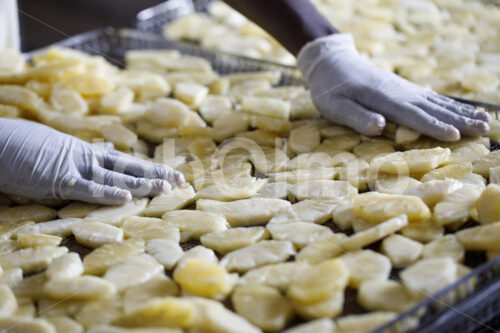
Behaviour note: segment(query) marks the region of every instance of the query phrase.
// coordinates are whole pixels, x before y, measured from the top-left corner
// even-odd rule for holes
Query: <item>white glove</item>
[[[356,50],[351,34],[334,34],[319,38],[305,45],[298,54],[298,65],[309,88],[315,105],[323,116],[333,122],[348,126],[366,135],[380,135],[385,125],[385,120],[409,127],[416,131],[443,141],[455,141],[460,139],[460,134],[472,136],[486,134],[489,130],[489,115],[485,112],[477,111],[471,106],[463,104],[412,83],[395,74],[382,70],[359,55]]]
[[[19,51],[20,47],[19,25],[18,23],[17,0],[0,0],[0,51],[7,49],[10,49],[15,51]]]
[[[112,144],[91,144],[43,125],[27,121],[0,118],[0,191],[5,193],[33,199],[48,199],[79,200],[93,203],[119,205],[131,200],[133,196],[157,195],[185,182],[182,174],[165,165],[145,161],[114,150]]]

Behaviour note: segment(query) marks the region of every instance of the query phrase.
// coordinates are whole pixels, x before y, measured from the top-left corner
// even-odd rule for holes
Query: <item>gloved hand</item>
[[[10,49],[15,51],[19,51],[20,47],[20,39],[18,19],[17,0],[0,0],[0,51],[7,49]]]
[[[315,105],[323,116],[333,122],[348,126],[366,135],[379,135],[385,126],[386,120],[408,127],[416,131],[443,141],[455,141],[460,139],[460,134],[473,136],[485,134],[489,131],[489,115],[485,112],[475,110],[472,106],[463,104],[412,83],[391,72],[384,71],[360,56],[357,52],[351,34],[334,34],[319,38],[305,45],[298,54],[298,65],[309,88]]]
[[[43,125],[27,121],[0,118],[0,191],[6,193],[34,199],[48,199],[79,200],[93,203],[119,205],[131,200],[133,196],[154,195],[171,190],[171,186],[177,186],[184,182],[183,175],[167,166],[142,160],[114,150],[112,144],[91,144]]]

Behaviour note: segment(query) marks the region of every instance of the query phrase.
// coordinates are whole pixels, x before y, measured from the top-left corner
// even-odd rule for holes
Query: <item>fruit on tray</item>
[[[387,280],[392,267],[389,259],[383,255],[370,250],[361,250],[359,251],[349,252],[340,257],[345,264],[349,273],[349,286],[357,289],[362,282],[370,280]]]
[[[84,270],[86,274],[101,275],[110,267],[120,262],[127,257],[136,255],[142,253],[144,250],[144,242],[140,240],[131,239],[118,243],[112,243],[101,246],[90,253],[83,259]]]
[[[408,309],[416,303],[416,300],[401,283],[391,280],[369,280],[362,282],[358,289],[357,299],[363,307],[371,311],[403,312]]]
[[[500,186],[496,184],[489,184],[486,188],[481,194],[475,204],[475,207],[477,211],[480,223],[485,224],[500,221],[500,208],[498,205],[500,198]]]
[[[101,278],[93,276],[76,276],[71,278],[56,279],[52,279],[46,282],[43,288],[46,295],[54,299],[69,299],[69,298],[81,300],[93,300],[108,297],[116,292],[116,289],[113,284]]]
[[[64,255],[53,260],[49,265],[45,273],[49,280],[54,279],[68,279],[79,276],[83,274],[84,268],[81,260],[77,253],[71,252]]]
[[[108,224],[97,222],[87,222],[83,223],[78,223],[72,226],[71,230],[77,241],[84,245],[94,248],[96,248],[108,243],[121,242],[123,238],[124,233],[122,229],[116,227]]]
[[[397,268],[407,267],[413,263],[421,257],[423,249],[423,245],[416,241],[401,235],[397,234],[393,234],[383,240],[381,246],[381,250],[390,260],[392,265]]]
[[[429,171],[438,167],[447,161],[451,153],[450,149],[446,148],[436,147],[438,148],[410,150],[402,152],[397,152],[374,158],[371,162],[371,167],[381,172],[393,174],[404,174],[402,175],[418,172],[424,172]]]
[[[204,234],[200,238],[200,242],[204,245],[222,254],[236,250],[266,239],[270,238],[270,233],[265,227],[240,227],[238,228],[233,228]]]

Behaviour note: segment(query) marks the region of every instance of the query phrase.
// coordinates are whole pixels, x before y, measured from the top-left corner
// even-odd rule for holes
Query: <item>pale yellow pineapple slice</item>
[[[205,246],[214,250],[222,254],[250,245],[262,240],[270,238],[270,233],[265,227],[241,227],[239,228],[233,228],[204,234],[200,238],[201,243]]]
[[[10,85],[0,85],[0,104],[12,105],[32,112],[36,112],[42,102],[42,100],[38,97],[36,93],[26,88],[20,86]]]
[[[400,277],[404,286],[418,299],[422,299],[433,295],[437,292],[451,284],[456,280],[457,265],[453,259],[448,257],[444,258],[431,258],[423,259],[402,271]]]
[[[340,202],[337,206],[332,213],[332,218],[334,223],[339,226],[341,230],[345,230],[353,228],[353,222],[355,225],[357,220],[362,220],[355,211],[353,205],[352,200],[344,200]]]
[[[5,269],[3,270],[3,274],[0,274],[0,284],[4,284],[10,287],[10,288],[14,288],[18,283],[22,281],[23,277],[23,271],[19,268],[11,268],[9,269]]]
[[[408,291],[403,285],[395,281],[389,280],[367,280],[362,282],[358,289],[357,300],[363,307],[370,311],[378,311],[403,312],[413,306],[416,302],[415,298]]]
[[[191,111],[189,109],[185,104],[178,100],[170,98],[159,98],[153,103],[151,107],[146,113],[145,118],[155,124],[166,127],[178,127],[185,124],[187,116]]]
[[[294,204],[292,206],[281,209],[270,221],[270,223],[279,223],[297,221],[311,222],[315,223],[322,224],[329,220],[333,211],[338,205],[338,200],[305,200]]]
[[[286,261],[290,256],[296,254],[292,243],[287,241],[268,240],[264,240],[228,253],[224,257],[221,261],[221,265],[231,272],[235,271],[242,273],[254,268],[257,267],[269,264],[277,263]]]
[[[112,243],[104,245],[96,249],[86,256],[83,261],[85,273],[89,274],[100,275],[104,273],[109,267],[121,262],[124,258],[142,253],[144,250],[144,241],[132,239],[126,240],[121,243]]]
[[[250,121],[251,127],[257,128],[257,129],[274,133],[278,133],[282,136],[288,136],[291,128],[291,124],[289,120],[271,117],[263,116],[251,116]]]
[[[13,315],[16,311],[18,307],[17,301],[15,296],[10,287],[4,284],[0,284],[0,318],[5,317],[9,317]]]
[[[34,318],[37,312],[37,308],[35,302],[31,298],[27,297],[18,297],[16,298],[17,304],[17,309],[14,314],[14,316],[24,317],[29,318]]]
[[[0,265],[4,268],[21,268],[25,274],[43,270],[56,258],[62,256],[69,251],[66,247],[42,246],[34,248],[28,248],[22,249],[9,253],[0,255]]]
[[[53,260],[49,265],[46,271],[46,275],[48,279],[68,279],[82,275],[84,270],[82,262],[78,254],[73,252],[71,252]]]
[[[123,260],[107,269],[106,273],[104,275],[104,279],[113,284],[118,292],[121,292],[131,287],[145,282],[154,276],[164,272],[164,268],[161,264],[157,262],[155,258],[148,254],[140,254],[128,257],[123,259]]]
[[[396,318],[397,314],[393,312],[373,312],[365,314],[350,315],[344,316],[336,321],[336,333],[351,333],[356,332],[363,333],[367,333]]]
[[[381,252],[387,256],[391,262],[394,267],[399,268],[407,267],[419,259],[422,254],[423,249],[423,245],[420,243],[404,236],[395,234],[384,239],[381,246]]]
[[[180,265],[186,260],[193,258],[203,259],[209,261],[213,263],[218,263],[219,261],[214,251],[201,245],[198,245],[186,251],[180,259],[178,263],[178,265]]]
[[[203,234],[225,230],[226,230],[228,226],[227,222],[224,216],[220,214],[194,210],[178,210],[165,213],[162,218],[169,225],[180,229],[181,235],[181,241],[184,242],[193,239],[199,239]]]
[[[426,149],[410,150],[402,152],[397,152],[374,158],[371,162],[371,167],[379,171],[394,174],[406,174],[417,172],[425,172],[436,168],[447,161],[451,152],[449,148],[445,148],[437,147],[438,148]]]
[[[304,169],[297,169],[297,170],[268,174],[270,181],[275,182],[286,182],[294,184],[299,183],[306,182],[312,180],[332,180],[338,176],[341,168],[317,168],[315,169],[306,170]]]
[[[10,240],[0,240],[0,254],[10,253],[11,252],[16,250],[17,248],[17,242],[14,240]]]
[[[43,290],[47,296],[57,299],[66,299],[70,298],[80,300],[91,300],[109,297],[115,293],[116,289],[113,284],[101,278],[93,276],[77,276],[69,279],[54,279],[50,280],[43,286]]]
[[[24,205],[11,207],[0,212],[0,223],[16,223],[25,221],[42,222],[52,220],[57,217],[57,211],[51,208],[37,204],[30,204]]]
[[[16,297],[28,297],[32,299],[37,299],[45,297],[43,286],[47,281],[46,273],[44,272],[33,275],[24,278],[16,284],[13,288],[14,294],[15,292]]]
[[[324,239],[332,235],[334,233],[327,227],[308,222],[297,222],[273,223],[268,223],[267,228],[271,234],[273,239],[278,240],[290,241],[298,248],[302,248],[310,244]]]
[[[173,138],[178,136],[179,132],[178,127],[167,127],[156,124],[158,123],[153,123],[146,120],[140,120],[134,125],[136,126],[135,131],[139,137],[150,141],[156,143],[162,143],[167,138]]]
[[[361,159],[357,159],[347,163],[341,170],[339,173],[339,180],[347,181],[356,188],[360,190],[366,190],[368,187],[368,177],[369,163]]]
[[[462,179],[466,177],[472,173],[472,165],[469,161],[464,163],[452,164],[444,166],[440,168],[432,170],[426,173],[420,180],[423,182],[427,182],[431,180],[443,180],[447,178]]]
[[[101,131],[102,135],[105,140],[113,143],[116,148],[122,150],[126,150],[130,149],[138,142],[138,138],[137,134],[133,132],[125,126],[118,124],[110,124],[108,125],[101,126],[99,130]]]
[[[284,262],[286,263],[281,263],[259,267],[251,270],[247,272],[239,279],[238,284],[241,285],[265,285],[280,289],[280,290],[285,291],[293,279],[307,269],[308,269],[309,265],[303,262]]]
[[[17,237],[17,242],[18,248],[24,248],[44,246],[57,246],[61,244],[62,238],[58,236],[36,233],[20,233]]]
[[[354,208],[357,214],[362,218],[372,223],[379,223],[402,214],[407,215],[409,221],[415,221],[429,218],[431,214],[429,209],[422,200],[418,197],[407,195],[388,194],[373,192],[369,192],[356,196],[353,200]]]
[[[164,275],[157,275],[142,284],[128,288],[123,295],[123,311],[126,313],[131,313],[137,310],[144,303],[151,299],[160,298],[168,296],[177,296],[179,293],[179,289],[176,283],[168,277]]]
[[[248,80],[252,80],[261,79],[266,80],[273,85],[278,83],[281,77],[281,73],[278,71],[258,71],[254,72],[250,72],[234,73],[223,76],[227,79],[233,84],[238,83]],[[283,88],[288,88],[287,86]],[[294,86],[290,88],[295,88]],[[274,88],[277,89],[279,88]]]
[[[91,333],[181,333],[183,332],[180,328],[155,327],[133,328],[126,328],[117,326],[105,325],[98,325],[100,326],[95,326],[91,328],[86,332]]]
[[[389,259],[383,255],[370,250],[364,250],[360,251],[350,252],[341,256],[340,258],[345,264],[349,272],[349,287],[358,288],[362,282],[369,280],[387,280],[389,276],[392,267]]]
[[[284,141],[280,137],[278,134],[273,131],[258,129],[253,130],[236,134],[236,137],[240,137],[248,139],[252,141],[261,146],[273,147],[278,146],[278,147],[282,145]],[[284,121],[276,118],[270,118],[275,119],[279,121]]]
[[[205,187],[196,194],[196,199],[207,199],[223,201],[229,201],[241,199],[246,199],[256,195],[263,187],[267,183],[267,179],[259,179],[252,177],[247,177],[238,179],[226,181]]]
[[[50,101],[51,105],[55,110],[63,113],[83,115],[89,112],[89,108],[86,102],[82,96],[76,91],[67,87],[63,84],[56,83],[52,87],[50,95]]]
[[[311,243],[302,249],[295,257],[296,260],[300,262],[306,262],[310,264],[316,264],[328,259],[333,258],[343,253],[342,243],[347,237],[346,235],[341,233],[337,233],[320,240]]]
[[[419,221],[415,223],[412,223],[405,227],[401,230],[401,234],[413,240],[423,243],[427,243],[439,238],[443,236],[444,232],[444,227],[436,222],[431,220],[424,221]]]
[[[291,197],[300,201],[308,199],[315,199],[319,200],[326,199],[339,199],[353,197],[358,193],[358,190],[348,182],[344,181],[330,180],[314,180],[296,184],[289,189]]]
[[[360,249],[393,234],[408,225],[408,220],[406,215],[400,215],[362,231],[354,234],[347,239],[342,242],[342,247],[348,251],[352,251]]]
[[[469,217],[476,201],[480,196],[483,188],[473,185],[466,184],[459,189],[446,196],[442,201],[435,205],[433,212],[433,220],[440,225],[447,225],[455,223],[465,223]]]
[[[114,226],[108,224],[97,222],[88,222],[82,223],[74,224],[71,229],[73,234],[78,242],[89,247],[96,248],[108,243],[119,242],[123,241],[123,230]]]
[[[229,274],[222,266],[202,258],[188,258],[176,267],[173,277],[176,282],[181,286],[183,291],[191,295],[193,295],[220,300],[224,299],[232,291],[238,276]]]
[[[395,134],[395,139],[394,139],[396,144],[407,144],[415,141],[419,139],[420,135],[420,133],[414,131],[404,126],[399,126]]]
[[[316,333],[320,332],[325,333],[335,333],[335,323],[332,319],[326,318],[312,320],[311,321],[292,327],[282,332],[287,333]]]
[[[224,140],[233,136],[238,133],[243,132],[247,130],[249,125],[249,119],[248,115],[241,113],[230,113],[220,117],[213,122],[213,130],[212,137],[215,141],[220,142],[224,141]]]
[[[152,239],[147,242],[146,247],[146,252],[153,256],[155,259],[167,269],[172,269],[180,259],[184,253],[182,249],[178,243],[168,239]]]
[[[371,189],[381,193],[396,194],[404,194],[412,189],[419,186],[421,183],[420,181],[408,176],[402,175],[387,175],[383,174],[375,175],[368,174],[368,178],[369,186]]]
[[[496,222],[476,227],[469,228],[459,231],[455,234],[457,238],[463,245],[466,250],[473,250],[471,251],[480,250],[495,250],[499,248],[500,230],[500,222]]]
[[[445,235],[445,236],[424,245],[422,255],[423,258],[433,258],[448,257],[452,258],[455,262],[462,262],[464,258],[465,254],[464,246],[458,241],[455,235]]]
[[[60,219],[71,218],[86,218],[87,214],[94,210],[98,208],[99,206],[95,204],[91,204],[77,201],[73,201],[59,210],[58,212],[58,216]]]
[[[24,227],[20,228],[15,232],[18,236],[23,233],[32,233],[53,235],[61,237],[66,237],[71,235],[72,233],[71,229],[73,225],[83,223],[87,221],[79,218],[65,218],[61,219],[33,224],[26,224]]]
[[[485,224],[500,221],[500,209],[499,205],[500,201],[500,185],[494,184],[489,184],[475,203],[475,207],[478,213],[480,223]]]
[[[4,331],[19,332],[42,333],[56,333],[54,326],[44,319],[36,318],[27,318],[23,316],[13,316],[9,317],[0,318],[0,330]],[[16,328],[13,331],[12,328]]]
[[[179,229],[169,224],[163,220],[156,218],[130,216],[122,219],[121,229],[123,229],[125,237],[139,240],[148,241],[152,239],[166,239],[178,243],[180,239]]]
[[[46,319],[49,323],[53,325],[57,333],[67,332],[68,333],[82,333],[83,331],[83,326],[74,320],[68,317],[64,316],[59,316],[55,317],[47,317]]]
[[[87,329],[100,325],[104,325],[109,324],[121,317],[123,313],[122,308],[122,301],[118,294],[113,296],[89,302],[85,302],[77,312],[74,318]]]
[[[142,211],[146,208],[149,200],[145,198],[141,199],[136,198],[129,202],[121,206],[116,206],[102,207],[95,210],[91,212],[87,215],[86,219],[90,221],[97,221],[114,225],[118,225],[123,217],[140,215]]]
[[[287,296],[295,303],[305,305],[313,304],[327,300],[336,294],[335,292],[343,291],[349,280],[349,271],[344,261],[337,259],[330,259],[310,267],[295,277],[291,282],[287,290]]]
[[[490,150],[482,144],[478,143],[469,143],[452,150],[450,157],[446,164],[454,164],[471,162],[477,159],[483,158],[490,153]]]
[[[476,159],[472,161],[473,168],[473,172],[481,175],[484,177],[489,177],[489,170],[494,167],[500,165],[500,151],[497,150],[492,152],[485,156]]]
[[[242,286],[237,288],[233,293],[231,299],[236,312],[260,328],[267,331],[278,331],[283,329],[291,318],[293,314],[293,310],[289,301],[276,289],[268,286]]]
[[[324,127],[320,129],[321,136],[324,138],[329,138],[334,137],[351,134],[355,134],[355,132],[351,129],[347,127],[345,127],[341,125],[329,125],[331,126]]]
[[[4,105],[0,104],[0,116],[4,118],[19,118],[20,116],[20,111],[17,107],[9,105]]]
[[[224,96],[216,95],[209,95],[204,98],[200,105],[199,111],[204,120],[212,124],[215,120],[224,115],[232,112],[232,105],[231,101],[228,97]]]
[[[284,170],[289,159],[285,151],[279,148],[265,147],[258,146],[255,143],[250,149],[250,158],[256,170],[264,174],[268,173],[277,172]],[[243,139],[242,137],[237,139]]]
[[[315,125],[307,125],[292,129],[289,136],[288,141],[289,146],[292,151],[297,154],[307,153],[312,151],[319,145],[321,140],[319,130]]]
[[[36,297],[36,307],[37,309],[36,314],[39,316],[49,317],[60,316],[65,316],[74,317],[77,313],[88,301],[84,300],[68,299],[55,299],[44,296],[42,297]],[[39,286],[38,288],[43,292],[43,288]]]
[[[270,198],[258,198],[254,198],[239,200],[231,202],[218,202],[214,205],[210,205],[202,208],[203,211],[212,213],[216,213],[224,215],[231,227],[250,226],[265,224],[281,209],[285,207],[291,206],[291,203],[285,200]]]
[[[294,302],[293,305],[295,312],[301,317],[307,320],[311,320],[321,318],[332,318],[336,317],[341,314],[343,308],[344,302],[344,294],[342,290],[331,293],[330,297],[325,300],[310,304],[303,304],[298,302]]]
[[[498,166],[490,168],[489,178],[489,182],[495,184],[500,184],[500,166]]]
[[[430,180],[423,183],[404,192],[407,195],[411,195],[420,197],[427,206],[432,207],[442,200],[448,195],[461,188],[464,185],[456,179],[446,178],[442,180]]]
[[[361,139],[359,134],[351,134],[347,135],[337,136],[330,138],[326,139],[318,146],[313,150],[316,152],[323,152],[333,156],[335,152],[347,151],[345,152],[350,151],[356,146],[360,143]]]
[[[287,163],[287,170],[291,171],[294,170],[301,170],[306,169],[304,170],[327,168],[331,168],[333,165],[333,160],[328,154],[320,152],[314,152],[308,153],[299,154]]]
[[[318,115],[318,111],[315,106],[312,99],[311,95],[309,91],[305,91],[293,97],[289,101],[291,106],[290,109],[290,117],[296,119],[304,119],[313,118]]]
[[[286,182],[275,182],[271,183],[266,183],[255,197],[269,198],[282,199],[286,199],[288,196],[288,191],[290,184]]]
[[[26,82],[24,86],[29,89],[36,93],[39,96],[45,99],[49,97],[51,90],[51,84],[47,82],[43,82],[35,80],[28,80],[30,81]]]
[[[280,99],[268,97],[260,97],[248,96],[242,98],[241,103],[241,110],[246,113],[282,119],[288,119],[290,114],[290,103],[286,101]]]
[[[100,99],[100,110],[105,113],[115,114],[125,112],[129,109],[132,104],[134,100],[134,92],[127,87],[123,86],[118,88],[118,89],[107,94]]]
[[[356,145],[353,149],[354,154],[360,158],[370,163],[372,159],[378,156],[386,155],[394,152],[394,147],[390,142],[379,140],[372,140],[370,141],[366,141]]]
[[[187,148],[188,152],[190,152],[192,156],[195,156],[201,159],[204,159],[213,155],[217,148],[215,142],[210,137],[204,136],[199,136],[194,138]]]

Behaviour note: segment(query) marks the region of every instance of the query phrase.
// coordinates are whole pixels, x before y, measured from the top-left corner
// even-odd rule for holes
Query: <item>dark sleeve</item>
[[[317,38],[339,32],[336,28],[332,26],[329,22],[314,6],[310,0],[223,0],[229,5],[257,24],[265,30],[284,46],[287,50],[296,56],[304,44]]]

